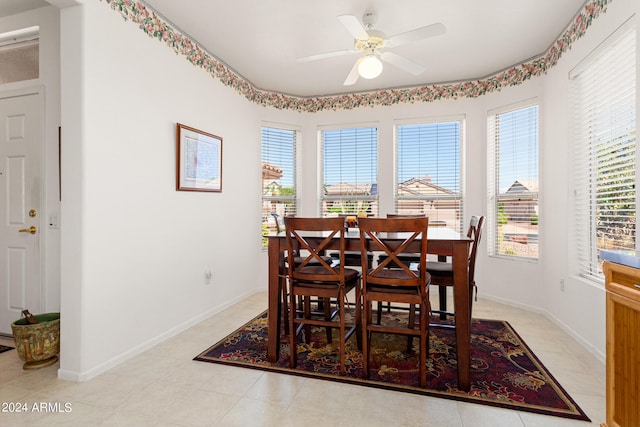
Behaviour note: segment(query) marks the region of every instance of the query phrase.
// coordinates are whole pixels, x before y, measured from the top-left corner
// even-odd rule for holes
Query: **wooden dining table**
[[[468,263],[469,250],[472,240],[446,227],[429,227],[428,232],[428,254],[436,254],[440,257],[451,256],[454,281],[454,299],[456,343],[458,378],[458,388],[468,392],[470,388],[470,331],[471,323],[469,294]],[[284,264],[284,254],[286,250],[286,241],[285,232],[266,235],[268,247],[268,362],[275,363],[279,358],[281,322],[281,294],[279,284],[280,280],[281,268]],[[360,236],[358,228],[351,228],[345,235],[345,250],[354,251],[360,251]],[[414,242],[404,252],[420,252],[419,242]],[[326,249],[335,249],[339,247],[339,238],[335,237]]]

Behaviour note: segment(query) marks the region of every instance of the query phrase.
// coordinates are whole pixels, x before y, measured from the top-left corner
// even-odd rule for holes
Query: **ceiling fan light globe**
[[[383,66],[382,62],[374,55],[367,55],[360,63],[358,66],[358,72],[360,76],[366,79],[372,79],[377,77],[382,73]]]

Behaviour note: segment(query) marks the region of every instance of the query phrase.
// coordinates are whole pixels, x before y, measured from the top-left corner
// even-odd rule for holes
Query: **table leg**
[[[281,239],[274,238],[270,238],[268,245],[268,339],[267,357],[269,362],[274,363],[279,360],[280,338],[280,321],[281,293],[279,287],[279,260],[282,255],[279,248]]]
[[[469,242],[465,241],[461,241],[453,243],[453,257],[452,255],[454,286],[454,301],[455,311],[457,356],[458,374],[458,385],[461,390],[470,391],[470,316],[469,297],[468,264]]]

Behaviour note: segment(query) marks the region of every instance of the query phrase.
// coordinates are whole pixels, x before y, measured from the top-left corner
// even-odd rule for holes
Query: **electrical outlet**
[[[560,281],[560,289],[563,293],[565,290],[565,282],[564,278],[561,278]]]
[[[205,285],[210,285],[212,280],[212,273],[210,269],[205,271]]]

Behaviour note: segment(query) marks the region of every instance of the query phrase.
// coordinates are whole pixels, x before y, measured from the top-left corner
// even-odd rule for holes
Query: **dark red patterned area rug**
[[[455,330],[430,327],[430,356],[428,360],[428,389],[419,388],[418,382],[417,353],[406,351],[407,337],[384,334],[373,334],[369,380],[362,380],[362,354],[357,348],[355,335],[348,340],[346,376],[340,376],[338,366],[337,335],[332,345],[326,345],[325,328],[313,328],[311,343],[299,343],[297,368],[289,369],[289,346],[287,337],[282,338],[280,360],[272,365],[267,360],[267,319],[266,311],[194,358],[199,361],[218,363],[341,382],[451,399],[580,420],[590,421],[586,415],[543,365],[507,321],[473,319],[471,343],[471,390],[467,392],[457,389]],[[391,312],[384,315],[383,322],[406,322],[406,312]],[[418,343],[418,339],[414,339],[414,349]]]

